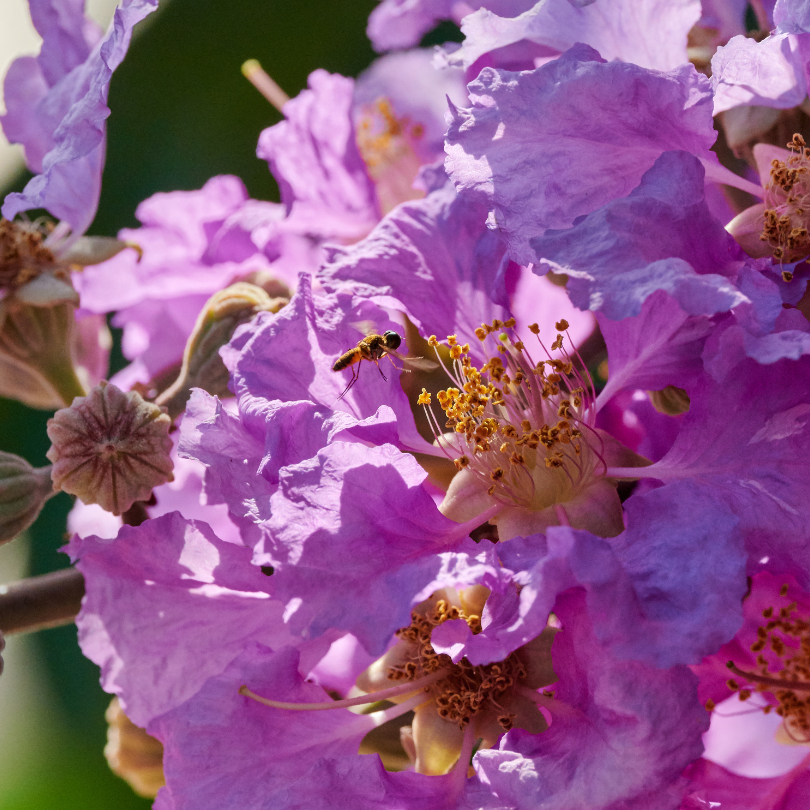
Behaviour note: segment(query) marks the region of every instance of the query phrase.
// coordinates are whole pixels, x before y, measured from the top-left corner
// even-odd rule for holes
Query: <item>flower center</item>
[[[424,137],[424,127],[417,123],[412,123],[408,117],[398,117],[388,99],[382,96],[376,102],[363,106],[356,130],[357,146],[365,163],[370,177],[374,181],[382,213],[386,213],[400,203],[423,196],[421,192],[411,187],[421,163],[414,146]]]
[[[765,188],[764,228],[760,238],[772,247],[774,259],[784,262],[796,262],[810,254],[810,234],[808,230],[808,219],[810,213],[810,150],[801,134],[795,134],[787,147],[793,154],[785,160],[774,159],[771,164],[770,181]],[[784,272],[785,280],[792,281],[792,273]]]
[[[757,640],[750,646],[751,651],[757,654],[757,670],[752,672],[740,668],[731,661],[726,665],[743,682],[743,686],[735,679],[729,679],[727,685],[732,691],[739,692],[740,701],[746,701],[754,694],[768,693],[775,698],[775,712],[784,719],[784,729],[793,742],[810,743],[810,621],[794,615],[797,611],[797,603],[793,602],[781,608],[769,607],[763,611],[763,616],[767,621],[757,629]],[[774,703],[768,703],[761,707],[763,713],[769,713],[774,707]],[[784,585],[780,591],[780,596],[787,596],[788,586]]]
[[[488,495],[502,502],[530,508],[540,508],[566,500],[566,494],[596,474],[603,474],[606,469],[595,430],[595,390],[586,370],[583,377],[564,345],[564,333],[569,324],[563,320],[556,324],[557,336],[549,351],[540,340],[537,323],[530,326],[544,358],[536,363],[514,329],[515,319],[497,320],[479,327],[475,332],[482,344],[491,339],[498,350],[480,369],[471,363],[469,344],[459,345],[456,336],[447,337],[452,367],[443,366],[456,385],[438,392],[436,397],[446,419],[444,431],[430,406],[432,396],[423,389],[417,403],[424,405],[438,446],[453,460],[457,469],[472,471],[486,487]],[[433,335],[428,342],[438,348],[439,342]]]
[[[473,613],[468,616],[462,607],[452,605],[440,598],[433,609],[423,614],[413,611],[411,624],[395,633],[412,650],[406,661],[387,670],[387,679],[410,681],[441,670],[446,673],[442,678],[426,687],[436,705],[438,715],[444,720],[458,724],[461,729],[465,728],[475,714],[486,708],[498,710],[497,721],[504,730],[511,730],[516,715],[502,709],[497,699],[527,676],[525,667],[514,653],[503,661],[482,666],[474,666],[465,659],[454,665],[449,655],[436,653],[431,643],[431,635],[434,628],[449,620],[463,619],[474,634],[481,633],[481,617]]]
[[[51,269],[56,263],[53,253],[43,245],[43,235],[33,227],[0,219],[0,290],[14,290],[34,279],[47,269]],[[63,278],[68,278],[68,273],[64,270]]]

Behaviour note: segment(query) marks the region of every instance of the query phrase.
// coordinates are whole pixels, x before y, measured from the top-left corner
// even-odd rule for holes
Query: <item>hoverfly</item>
[[[382,335],[374,332],[371,324],[357,324],[367,335],[360,340],[356,346],[342,354],[334,364],[332,370],[337,372],[352,366],[352,376],[348,384],[338,398],[342,399],[359,379],[360,365],[363,360],[374,362],[384,380],[388,381],[378,361],[387,356],[395,367],[392,356],[400,360],[403,364],[419,369],[429,371],[438,367],[438,363],[419,357],[407,357],[396,352],[402,341],[401,335],[392,330],[387,330]]]

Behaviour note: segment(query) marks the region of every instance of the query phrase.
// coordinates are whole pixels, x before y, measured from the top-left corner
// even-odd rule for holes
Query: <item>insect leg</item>
[[[359,378],[359,373],[362,360],[355,365],[352,365],[352,376],[348,384],[338,398],[338,401],[342,399],[348,392],[356,382]]]
[[[376,359],[374,360],[376,367],[377,365],[378,370],[383,378],[383,380],[387,382],[387,379],[384,373],[379,365],[378,361]]]

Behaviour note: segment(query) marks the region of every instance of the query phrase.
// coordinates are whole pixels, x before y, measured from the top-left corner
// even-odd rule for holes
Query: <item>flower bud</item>
[[[649,392],[651,401],[655,409],[660,413],[671,416],[677,416],[685,413],[689,411],[691,402],[688,393],[683,389],[670,385],[659,391],[653,391]]]
[[[0,544],[7,542],[29,527],[36,519],[44,505],[55,493],[51,479],[51,467],[35,468],[22,458],[13,454],[0,452]]]
[[[163,746],[159,741],[137,726],[126,716],[120,706],[118,698],[114,698],[105,715],[108,725],[107,743],[103,752],[112,771],[127,782],[139,796],[154,798],[161,787],[165,785],[162,761],[163,757]]]
[[[116,386],[103,382],[86,396],[75,399],[71,407],[59,410],[48,422],[47,433],[53,445],[46,455],[54,464],[52,475],[55,487],[76,496],[86,504],[97,504],[116,515],[122,514],[136,501],[148,499],[153,488],[173,479],[170,455],[172,443],[168,435],[171,421],[162,408],[146,401],[136,392],[123,393]]]
[[[287,297],[271,298],[263,288],[246,282],[238,282],[212,296],[200,314],[194,329],[186,345],[182,367],[176,382],[155,401],[166,407],[172,418],[176,418],[184,409],[192,388],[197,387],[215,395],[227,395],[228,373],[219,354],[219,349],[227,344],[238,326],[249,321],[260,311],[278,312],[287,302]]]

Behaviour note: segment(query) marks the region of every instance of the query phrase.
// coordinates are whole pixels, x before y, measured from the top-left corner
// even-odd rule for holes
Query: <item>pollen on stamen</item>
[[[565,337],[560,333],[550,351],[537,336],[536,344],[546,358],[535,363],[530,351],[514,330],[515,320],[510,318],[481,325],[476,331],[479,340],[496,351],[480,366],[471,359],[469,344],[459,345],[457,335],[448,336],[447,345],[450,349],[450,366],[443,363],[446,354],[437,354],[439,361],[456,386],[437,392],[437,401],[445,415],[447,434],[439,427],[442,421],[428,412],[437,444],[454,463],[459,457],[469,458],[465,468],[480,478],[489,494],[497,493],[498,499],[529,507],[537,491],[537,470],[560,470],[565,480],[553,485],[558,492],[598,472],[601,445],[593,425],[595,418],[593,385],[586,371],[580,373],[564,346]],[[596,440],[595,452],[583,455],[583,438],[586,431]],[[564,321],[558,321],[557,326],[568,326]]]
[[[810,151],[801,135],[795,134],[787,147],[792,154],[784,160],[774,159],[771,163],[770,181],[765,185],[765,205],[763,230],[759,238],[770,246],[773,257],[779,261],[792,263],[801,260],[810,254],[810,238],[809,223],[806,213],[810,204]],[[793,275],[789,270],[782,270],[784,281],[792,281]]]

